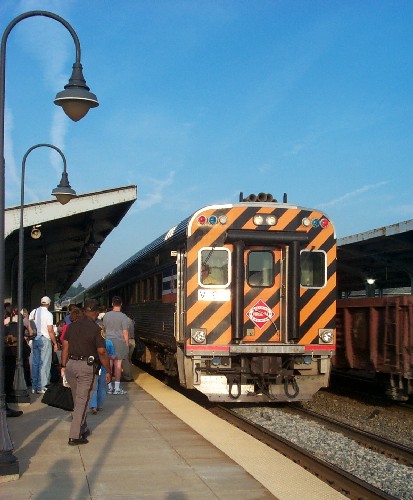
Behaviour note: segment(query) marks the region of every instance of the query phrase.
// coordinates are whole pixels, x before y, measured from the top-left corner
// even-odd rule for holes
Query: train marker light
[[[211,225],[215,225],[217,222],[217,217],[214,215],[213,215],[209,217],[208,221]]]
[[[204,328],[192,328],[191,331],[191,344],[206,344],[206,329]]]
[[[320,224],[322,228],[324,228],[328,227],[329,223],[328,219],[324,218],[323,217],[320,221]]]
[[[302,225],[306,227],[309,227],[311,224],[311,222],[309,218],[303,218],[302,221]]]
[[[223,225],[227,224],[228,221],[227,216],[223,215],[220,215],[218,221],[219,219],[219,223]]]
[[[319,332],[319,337],[323,344],[331,344],[333,341],[333,331],[330,329],[320,329]]]
[[[207,220],[207,218],[203,215],[202,215],[198,217],[198,223],[202,225],[206,224]]]
[[[314,228],[318,228],[320,226],[320,222],[319,219],[312,219],[312,225]]]

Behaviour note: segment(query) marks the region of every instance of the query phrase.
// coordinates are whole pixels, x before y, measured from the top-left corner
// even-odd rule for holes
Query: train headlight
[[[322,343],[327,344],[331,344],[333,341],[333,330],[331,329],[321,329],[319,332],[319,337]]]
[[[253,217],[253,221],[256,226],[264,226],[262,225],[272,226],[276,224],[277,220],[276,216],[272,215],[267,215],[257,214]]]
[[[254,224],[258,226],[263,225],[264,221],[264,217],[261,215],[255,215],[253,219]]]
[[[206,329],[204,328],[192,328],[191,331],[191,343],[194,344],[206,344]]]

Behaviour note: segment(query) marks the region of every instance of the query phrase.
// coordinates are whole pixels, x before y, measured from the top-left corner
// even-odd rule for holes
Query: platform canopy
[[[65,205],[55,201],[50,201],[28,204],[24,208],[24,303],[27,308],[36,305],[43,295],[48,295],[53,299],[55,293],[64,294],[78,278],[111,231],[119,224],[137,197],[137,187],[134,185],[80,195]],[[5,265],[6,297],[10,297],[14,303],[17,297],[18,248],[20,220],[20,206],[7,208],[5,215]]]
[[[413,266],[413,219],[399,223],[338,239],[337,269],[338,279],[338,291],[346,293],[353,291],[366,290],[367,280],[369,280],[374,287],[380,290],[407,287],[412,288]]]

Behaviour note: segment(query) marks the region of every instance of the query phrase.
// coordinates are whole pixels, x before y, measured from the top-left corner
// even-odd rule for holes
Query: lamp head
[[[41,236],[41,229],[40,231],[41,224],[33,226],[33,227],[31,231],[31,238],[35,239],[39,239]]]
[[[67,204],[71,199],[77,196],[76,192],[72,189],[70,185],[68,180],[68,176],[66,172],[63,172],[61,180],[58,186],[52,190],[52,195],[56,196],[57,200],[63,205]]]
[[[96,95],[90,92],[83,75],[82,67],[81,63],[73,63],[73,69],[71,77],[68,84],[63,88],[66,89],[57,94],[54,101],[56,105],[62,106],[63,110],[68,117],[74,121],[78,121],[86,115],[90,109],[98,106],[99,104]]]

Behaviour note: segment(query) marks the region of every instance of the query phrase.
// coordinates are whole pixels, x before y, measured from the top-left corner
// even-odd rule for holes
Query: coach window
[[[162,274],[158,274],[154,276],[154,287],[155,295],[154,299],[157,300],[161,300],[162,298]]]
[[[300,280],[301,286],[313,288],[320,288],[326,285],[326,254],[322,251],[311,251],[303,250],[300,255],[301,269],[301,276]]]
[[[248,253],[247,264],[247,276],[246,276],[248,285],[252,287],[271,287],[274,283],[274,257],[272,252],[268,251],[252,251]]]
[[[143,280],[140,280],[138,286],[139,286],[139,290],[138,303],[143,303],[145,300],[145,289],[144,284],[145,284]]]
[[[230,279],[229,251],[227,248],[205,247],[199,251],[198,266],[198,280],[200,285],[204,287],[224,287],[228,286]]]

